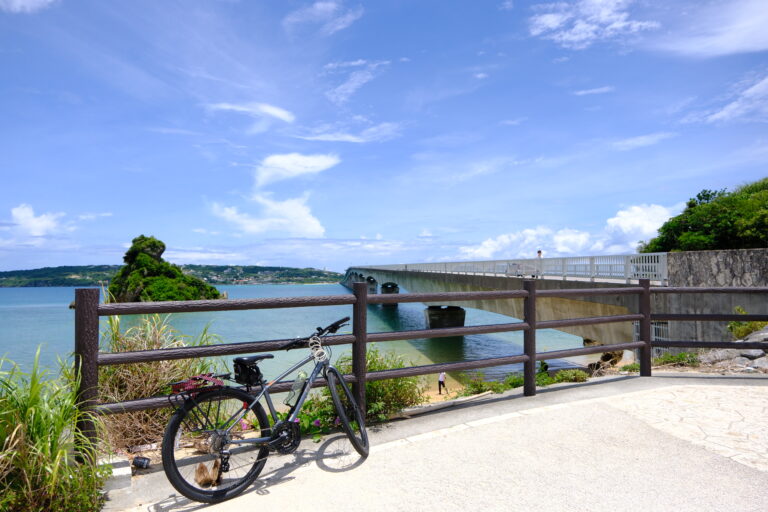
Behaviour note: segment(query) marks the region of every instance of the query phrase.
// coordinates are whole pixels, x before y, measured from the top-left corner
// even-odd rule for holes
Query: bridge
[[[538,289],[617,288],[635,285],[641,279],[648,279],[656,287],[694,286],[698,287],[729,286],[768,286],[768,249],[737,250],[523,259],[418,263],[359,266],[349,267],[343,283],[369,282],[369,293],[396,293],[401,287],[413,293],[424,293],[522,289],[524,280],[535,279]],[[733,311],[737,305],[754,314],[768,314],[768,305],[762,296],[736,294],[704,294],[694,299],[690,295],[654,294],[653,310],[673,314],[682,314]],[[633,295],[571,298],[550,298],[541,301],[537,314],[539,320],[630,314],[638,311],[638,298]],[[725,322],[654,322],[652,334],[654,340],[718,340],[731,339]],[[637,325],[616,324],[564,327],[562,330],[599,344],[637,339]],[[523,318],[522,300],[483,300],[464,302],[462,306],[486,310],[517,318]],[[459,305],[447,302],[442,304],[430,303],[433,318],[439,317],[438,305],[446,317],[458,313],[455,308],[443,307]],[[459,320],[446,318],[449,323]]]

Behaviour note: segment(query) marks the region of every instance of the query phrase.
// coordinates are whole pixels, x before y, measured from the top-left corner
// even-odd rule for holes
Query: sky
[[[134,236],[153,235],[167,244],[166,259],[175,263],[300,266],[342,271],[353,265],[518,258],[572,256],[631,253],[702,189],[731,189],[768,176],[768,5],[765,0],[572,0],[555,2],[487,0],[289,1],[0,0],[0,270],[93,264],[118,264]]]

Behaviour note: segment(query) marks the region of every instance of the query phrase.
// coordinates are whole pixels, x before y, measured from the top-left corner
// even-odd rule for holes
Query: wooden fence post
[[[523,288],[530,294],[524,300],[524,311],[523,320],[529,325],[529,329],[524,331],[524,352],[530,359],[524,363],[524,396],[534,396],[536,393],[536,281],[530,280],[523,281]]]
[[[367,305],[368,285],[364,282],[353,283],[353,292],[356,298],[356,302],[353,306],[353,322],[352,326],[355,339],[352,348],[352,369],[353,373],[356,378],[356,383],[353,387],[353,392],[358,403],[364,414],[367,412],[365,393],[365,388],[367,369],[366,347],[367,343]]]
[[[652,353],[651,336],[651,304],[650,283],[650,279],[640,279],[639,283],[643,290],[640,295],[639,306],[639,314],[644,315],[640,321],[639,340],[646,343],[640,350],[640,376],[651,376],[651,357]]]
[[[99,344],[99,318],[98,314],[99,296],[99,289],[75,289],[75,374],[78,379],[79,385],[77,394],[80,411],[89,414],[98,401],[98,367],[97,363]],[[85,452],[81,451],[80,459],[84,458],[82,453],[91,454],[97,443],[97,433],[93,420],[87,415],[79,420],[76,427],[84,436],[85,440],[90,446],[85,447]]]

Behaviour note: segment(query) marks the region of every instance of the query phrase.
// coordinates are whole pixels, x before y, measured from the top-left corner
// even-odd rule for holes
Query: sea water
[[[67,306],[74,300],[74,288],[64,287],[0,288],[0,353],[24,368],[30,368],[36,352],[40,349],[40,365],[53,370],[58,369],[58,360],[71,361],[74,347],[74,311]],[[326,325],[344,316],[352,316],[352,306],[320,306],[313,307],[173,314],[168,321],[180,333],[194,339],[206,328],[223,343],[288,339],[311,334],[316,327]],[[523,332],[514,332],[457,337],[376,343],[381,351],[394,351],[415,365],[469,360],[512,355],[522,353]],[[216,288],[227,293],[229,298],[264,298],[350,294],[349,290],[338,284],[318,285],[221,285]],[[424,306],[419,303],[403,303],[394,309],[371,304],[368,310],[368,333],[425,329]],[[537,350],[541,352],[582,346],[582,338],[556,330],[542,329],[537,332]],[[268,378],[306,355],[302,349],[288,352],[275,352],[276,357],[261,364],[262,370]],[[515,322],[519,320],[490,312],[467,307],[465,326]],[[522,364],[481,369],[487,378],[500,378],[512,372],[522,371]],[[333,346],[333,360],[350,352],[348,346]],[[121,320],[122,329],[136,323],[136,318],[125,317]],[[549,361],[551,367],[574,365],[572,361]],[[346,326],[339,333],[351,333],[351,326]],[[220,363],[231,366],[231,356]],[[107,328],[102,317],[102,329]]]

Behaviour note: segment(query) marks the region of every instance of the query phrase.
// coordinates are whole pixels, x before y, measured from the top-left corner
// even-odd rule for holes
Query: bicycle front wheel
[[[335,406],[339,420],[352,445],[359,454],[363,457],[367,457],[369,450],[369,443],[365,423],[365,416],[356,401],[343,377],[335,367],[329,367],[326,373],[326,377],[333,402]]]
[[[229,499],[243,492],[259,474],[265,465],[268,449],[265,444],[231,442],[269,436],[270,428],[267,416],[259,403],[249,407],[254,397],[243,391],[230,388],[221,388],[199,394],[186,400],[184,404],[172,417],[166,429],[162,443],[162,456],[164,470],[169,480],[176,490],[189,499],[206,503],[215,503]]]

